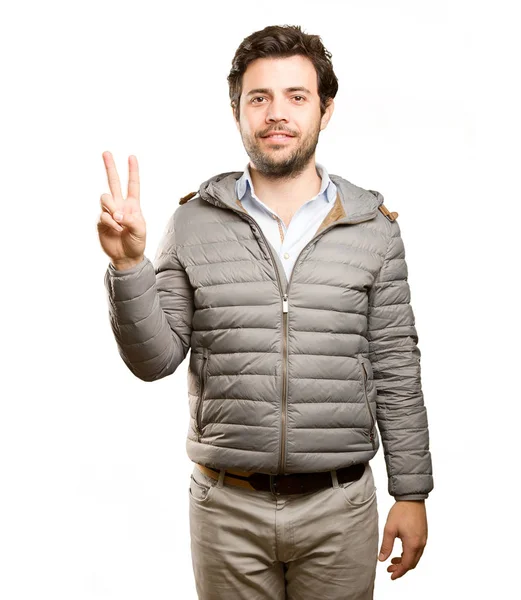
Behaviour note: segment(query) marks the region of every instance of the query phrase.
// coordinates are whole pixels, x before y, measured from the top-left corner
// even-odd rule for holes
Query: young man
[[[379,558],[388,559],[396,537],[402,539],[403,551],[387,569],[394,580],[417,565],[427,540],[425,501],[433,487],[427,416],[421,387],[420,354],[408,283],[404,247],[395,213],[386,209],[381,193],[358,187],[314,161],[319,134],[331,120],[338,84],[328,54],[318,36],[303,33],[298,26],[270,26],[245,38],[237,50],[228,80],[233,114],[250,160],[244,171],[217,174],[185,197],[170,219],[153,263],[144,255],[146,231],[140,208],[138,167],[135,157],[130,157],[128,196],[123,200],[112,155],[104,153],[111,194],[101,195],[102,212],[98,226],[101,244],[111,259],[105,277],[112,327],[122,359],[134,375],[147,382],[173,374],[191,349],[188,373],[190,412],[187,452],[195,464],[190,483],[190,519],[193,567],[200,599],[260,598],[373,599],[378,549],[378,516],[375,484],[369,463],[383,443],[390,493],[396,500],[387,518]]]

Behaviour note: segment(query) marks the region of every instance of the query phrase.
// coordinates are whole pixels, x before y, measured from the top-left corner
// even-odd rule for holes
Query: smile
[[[264,138],[265,139],[275,141],[285,141],[289,140],[293,138],[293,136],[286,135],[282,134],[276,134],[274,135],[270,135]]]

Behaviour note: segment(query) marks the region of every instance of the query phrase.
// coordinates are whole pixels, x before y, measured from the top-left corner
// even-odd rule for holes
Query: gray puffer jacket
[[[136,377],[150,382],[173,374],[191,349],[187,380],[190,422],[185,446],[190,460],[212,467],[259,471],[272,474],[325,471],[372,459],[383,442],[390,494],[398,500],[427,498],[433,486],[427,415],[421,386],[420,357],[408,282],[404,247],[396,217],[385,208],[381,193],[363,189],[336,175],[329,175],[338,188],[337,200],[316,234],[297,258],[289,283],[279,257],[253,218],[238,204],[234,185],[242,172],[228,172],[212,177],[183,199],[169,220],[153,263],[147,258],[132,268],[117,272],[110,262],[105,275],[111,325],[122,360]]]

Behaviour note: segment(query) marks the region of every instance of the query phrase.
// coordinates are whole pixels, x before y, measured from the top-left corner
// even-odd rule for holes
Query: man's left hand
[[[397,501],[390,510],[384,530],[379,561],[385,561],[392,552],[395,538],[401,538],[403,549],[401,557],[393,557],[387,571],[392,573],[391,580],[401,577],[409,570],[415,568],[421,557],[427,541],[428,534],[425,501]]]

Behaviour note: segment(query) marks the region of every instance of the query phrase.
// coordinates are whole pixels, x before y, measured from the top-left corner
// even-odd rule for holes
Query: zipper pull
[[[368,378],[368,376],[367,371],[364,363],[362,361],[362,365],[364,373],[364,378],[366,382]]]
[[[283,299],[283,313],[287,313],[288,311],[288,298],[287,294],[284,294]]]

